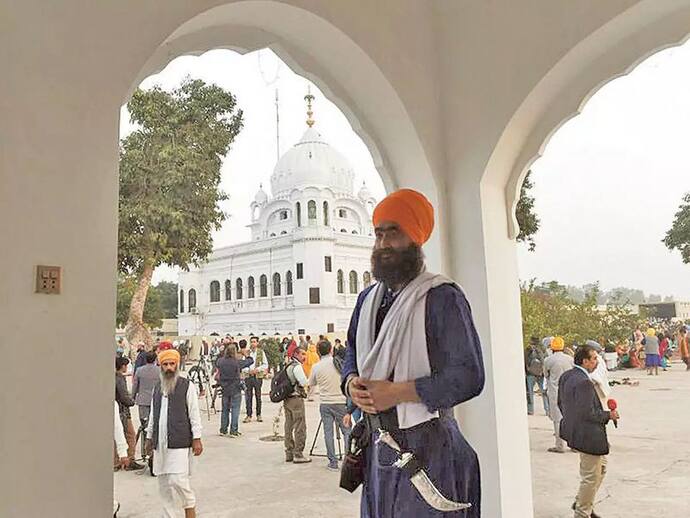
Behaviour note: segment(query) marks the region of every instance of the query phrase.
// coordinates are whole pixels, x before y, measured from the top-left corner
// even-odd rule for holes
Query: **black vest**
[[[175,449],[190,448],[192,444],[192,438],[193,438],[186,399],[189,383],[188,379],[179,377],[174,390],[172,394],[168,396],[168,409],[167,422],[168,448]],[[159,426],[162,395],[160,381],[154,389],[152,401],[153,409],[153,436],[151,437],[154,449],[158,449]]]

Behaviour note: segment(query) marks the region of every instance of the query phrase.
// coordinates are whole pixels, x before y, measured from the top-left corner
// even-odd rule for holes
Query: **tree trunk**
[[[153,265],[147,261],[137,281],[137,286],[131,301],[128,320],[126,327],[126,336],[130,343],[134,346],[139,343],[145,343],[147,351],[153,347],[153,338],[143,321],[144,308],[153,273]]]

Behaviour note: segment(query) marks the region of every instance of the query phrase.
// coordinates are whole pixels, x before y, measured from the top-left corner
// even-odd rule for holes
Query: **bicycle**
[[[211,392],[211,378],[210,374],[213,369],[213,364],[208,356],[200,356],[198,363],[189,370],[187,377],[190,381],[198,386],[199,395],[205,397],[206,407],[206,412],[210,421],[211,408],[215,411],[215,402],[216,394],[213,395],[214,406],[209,406],[209,394]]]

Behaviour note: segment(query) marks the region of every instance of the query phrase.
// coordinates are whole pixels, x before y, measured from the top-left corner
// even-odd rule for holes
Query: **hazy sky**
[[[672,295],[690,301],[690,265],[683,264],[678,253],[670,253],[661,242],[684,193],[690,189],[690,43],[652,56],[627,76],[611,81],[590,99],[582,113],[565,124],[554,136],[532,169],[537,212],[541,220],[536,252],[529,253],[523,245],[518,248],[521,279],[555,280],[576,285],[599,281],[604,289],[620,286],[643,289],[647,294]],[[279,88],[281,153],[293,145],[305,130],[306,109],[303,98],[310,82],[295,74],[268,49],[242,56],[227,50],[215,50],[198,57],[179,57],[160,73],[145,80],[141,87],[148,88],[156,83],[169,90],[187,76],[218,84],[235,94],[244,113],[245,125],[223,165],[221,187],[231,195],[224,207],[231,217],[214,236],[216,247],[248,240],[249,206],[261,182],[270,195],[269,179],[276,161],[275,88]],[[358,176],[356,189],[364,178],[377,199],[386,193],[368,151],[340,111],[313,86],[316,127],[328,141],[349,158]],[[154,281],[177,278],[174,271],[164,267],[155,272]],[[132,129],[124,107],[121,119],[122,136]]]
[[[157,84],[167,90],[174,88],[187,76],[216,84],[230,91],[236,96],[238,105],[244,112],[244,126],[223,164],[221,187],[231,197],[222,207],[230,216],[219,232],[214,233],[214,245],[218,247],[249,241],[250,205],[261,183],[270,196],[270,177],[276,163],[276,124],[275,91],[279,89],[280,137],[281,154],[285,152],[299,140],[306,129],[306,104],[304,100],[308,86],[316,99],[313,104],[315,127],[331,145],[347,157],[355,170],[355,194],[364,179],[370,191],[378,200],[385,195],[385,190],[367,147],[353,131],[348,121],[336,106],[325,98],[315,85],[294,73],[269,49],[244,55],[226,50],[214,50],[197,57],[185,56],[175,59],[160,73],[149,77],[140,86],[145,89]],[[154,273],[154,283],[163,279],[176,281],[176,271],[163,266]],[[132,130],[127,109],[122,107],[119,133],[123,136]]]
[[[541,221],[536,252],[531,253],[521,246],[519,251],[520,271],[522,279],[536,278],[578,285],[599,280],[603,288],[622,286],[642,289],[648,294],[672,295],[690,301],[690,265],[684,265],[678,252],[670,253],[661,241],[670,227],[682,197],[690,188],[690,44],[657,53],[639,65],[631,74],[611,81],[592,97],[580,115],[572,119],[558,130],[533,168],[535,206]]]

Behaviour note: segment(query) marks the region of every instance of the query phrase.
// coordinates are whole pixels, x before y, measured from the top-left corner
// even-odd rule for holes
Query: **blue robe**
[[[446,517],[479,518],[481,499],[479,462],[475,452],[463,436],[452,412],[453,407],[478,395],[484,387],[484,370],[480,342],[472,318],[470,306],[462,291],[453,285],[445,284],[429,291],[426,303],[426,336],[431,375],[415,380],[416,390],[422,401],[432,411],[439,411],[441,416],[434,426],[420,426],[401,431],[395,436],[402,448],[420,452],[425,459],[426,471],[432,481],[445,497],[451,500],[472,503],[472,509],[453,513],[443,513],[432,508],[424,501],[406,475],[391,465],[399,457],[389,447],[373,445],[378,434],[374,432],[366,456],[366,470],[361,503],[361,518],[401,518]],[[361,307],[372,286],[360,294],[348,329],[348,347],[342,371],[343,384],[349,375],[358,374],[356,337]],[[394,300],[390,290],[384,298],[377,314],[375,333],[378,334],[386,314]]]

